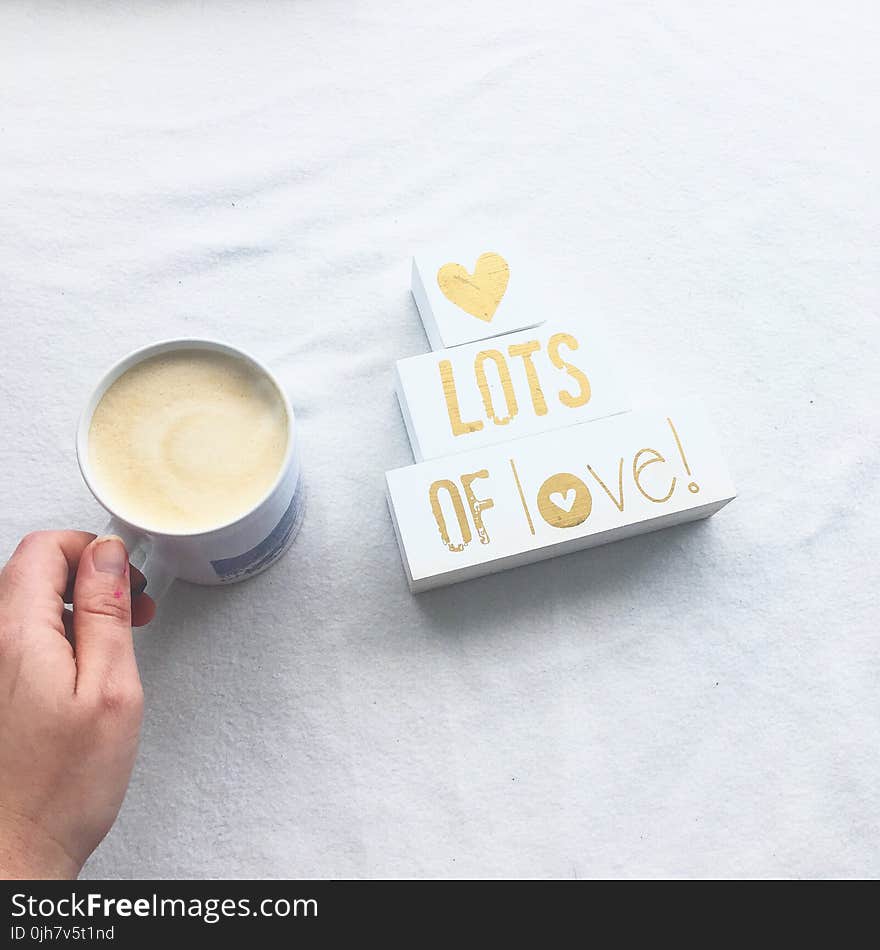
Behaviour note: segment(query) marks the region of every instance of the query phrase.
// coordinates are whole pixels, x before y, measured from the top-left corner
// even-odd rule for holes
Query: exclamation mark
[[[671,419],[667,417],[667,421],[674,437],[677,447],[688,476],[692,478],[692,473],[680,440],[679,436]],[[697,493],[700,489],[698,484],[694,481],[690,481],[688,485],[688,490],[692,493]]]

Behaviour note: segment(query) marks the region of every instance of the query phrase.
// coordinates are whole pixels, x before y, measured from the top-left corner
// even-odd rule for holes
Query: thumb
[[[97,538],[86,547],[80,559],[73,592],[73,628],[77,667],[77,689],[117,692],[132,681],[138,682],[131,627],[131,603],[128,553],[120,537],[111,535]]]

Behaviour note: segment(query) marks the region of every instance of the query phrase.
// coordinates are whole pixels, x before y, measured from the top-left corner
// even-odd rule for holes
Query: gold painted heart
[[[462,265],[455,263],[447,263],[439,269],[437,277],[438,285],[445,296],[454,304],[473,316],[486,322],[491,321],[507,289],[509,278],[509,267],[505,259],[499,254],[492,252],[480,254],[472,275]]]

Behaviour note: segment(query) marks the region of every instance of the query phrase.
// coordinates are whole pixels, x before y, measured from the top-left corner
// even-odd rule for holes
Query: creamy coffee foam
[[[274,483],[284,459],[288,437],[286,411],[275,385],[248,362],[219,352],[185,349],[149,358],[128,370],[109,387],[93,414],[89,435],[89,460],[99,493],[121,517],[146,528],[177,533],[202,531],[233,521],[254,506]]]

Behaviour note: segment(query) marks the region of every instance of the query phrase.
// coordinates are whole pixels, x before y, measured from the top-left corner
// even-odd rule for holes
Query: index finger
[[[69,576],[76,571],[82,553],[95,537],[93,533],[70,530],[57,531],[39,531],[28,534],[21,541],[7,564],[0,574],[0,602],[14,608],[32,609],[36,603],[63,604],[63,597],[67,588]]]

